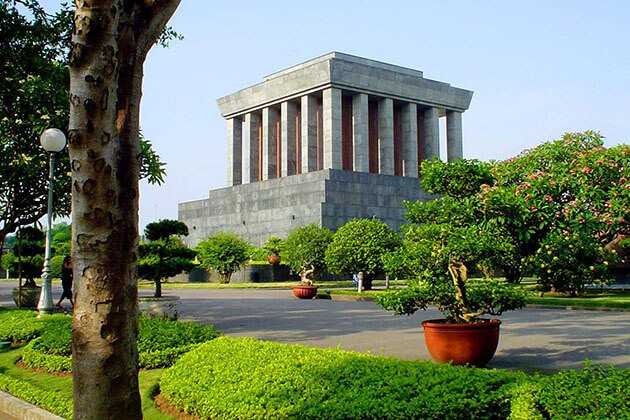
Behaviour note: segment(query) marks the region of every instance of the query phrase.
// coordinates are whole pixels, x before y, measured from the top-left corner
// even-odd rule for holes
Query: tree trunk
[[[73,325],[74,419],[141,419],[142,415],[137,375],[137,283],[139,136],[139,107],[141,95],[142,69],[145,56],[181,0],[89,0],[77,2],[70,58],[70,125],[68,134],[72,175],[73,259],[76,289]]]
[[[162,295],[161,280],[156,280],[155,283],[155,292],[154,297],[158,298],[163,296]]]

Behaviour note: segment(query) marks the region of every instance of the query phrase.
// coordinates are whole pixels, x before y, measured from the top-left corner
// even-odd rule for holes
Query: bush
[[[572,233],[552,232],[544,238],[540,247],[534,255],[524,260],[529,266],[530,271],[539,278],[539,282],[547,289],[551,288],[558,292],[567,292],[573,295],[579,294],[585,285],[600,282],[605,282],[609,266],[613,266],[617,263],[616,250],[608,251],[602,247],[597,239],[583,233]]]
[[[491,172],[491,168],[490,164],[474,160],[459,159],[453,162],[443,162],[436,157],[432,160],[425,160],[421,162],[421,167],[420,172],[422,173],[421,184],[424,190],[433,194],[442,194],[457,198],[462,198],[470,196],[477,193],[482,185],[492,185],[494,179]]]
[[[178,357],[194,348],[200,343],[211,340],[221,334],[211,325],[205,326],[191,322],[175,321],[163,318],[151,318],[141,317],[139,323],[139,331],[137,341],[137,346],[139,354],[139,367],[144,368],[153,368],[171,366]],[[47,320],[40,337],[32,341],[23,349],[22,360],[25,365],[50,372],[71,371],[72,367],[71,345],[72,341],[71,332],[71,317],[62,315],[51,315]]]
[[[568,370],[559,372],[552,376],[538,378],[538,382],[521,385],[514,390],[512,401],[512,409],[511,420],[554,419],[630,419],[630,370],[619,370],[614,367],[604,368],[597,365],[588,364],[583,370],[579,371]]]
[[[338,350],[310,348],[299,345],[288,345],[246,338],[238,339],[222,337],[205,344],[185,355],[162,375],[160,385],[162,394],[175,406],[201,418],[224,419],[242,418],[253,419],[267,418],[336,419],[385,418],[392,419],[502,419],[508,416],[507,386],[525,379],[525,374],[464,368],[417,361],[406,361]]]
[[[300,275],[302,284],[312,284],[314,279],[318,277],[321,271],[325,266],[325,253],[328,246],[332,240],[332,234],[328,228],[320,227],[315,224],[311,224],[297,228],[290,233],[284,245],[284,251],[281,257],[292,270]]]
[[[232,274],[248,261],[250,253],[250,245],[244,240],[233,233],[224,233],[220,232],[212,235],[206,240],[199,243],[197,248],[202,267],[209,269],[214,269],[218,271],[221,283],[229,283]]]
[[[27,342],[38,336],[43,326],[43,324],[37,322],[37,312],[35,311],[0,308],[0,341],[11,341],[12,343]]]
[[[58,395],[54,392],[42,389],[26,381],[8,376],[0,373],[0,390],[1,390],[29,403],[39,406],[46,410],[66,419],[73,419],[73,404],[72,399],[63,397]]]
[[[284,242],[281,238],[277,237],[270,237],[265,243],[262,248],[267,252],[267,255],[272,255],[279,256],[284,246]]]
[[[364,273],[363,284],[366,290],[370,290],[374,277],[383,271],[383,265],[381,261],[382,255],[397,248],[400,244],[399,236],[383,222],[376,218],[371,219],[355,219],[347,223],[336,231],[330,244],[327,248],[325,258],[326,266],[331,273],[352,275],[360,272]]]
[[[62,274],[62,268],[65,257],[64,255],[57,255],[51,258],[51,277],[54,278],[60,279]]]

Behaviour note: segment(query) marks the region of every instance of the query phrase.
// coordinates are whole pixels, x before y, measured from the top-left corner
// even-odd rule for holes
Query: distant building
[[[208,199],[179,203],[179,219],[187,224],[191,233],[187,240],[191,246],[219,231],[234,231],[258,247],[270,236],[286,236],[293,228],[311,223],[329,227],[333,231],[354,218],[378,217],[397,230],[404,222],[403,200],[422,200],[430,198],[418,185],[418,162],[440,154],[439,118],[446,118],[446,140],[448,161],[463,157],[462,113],[468,109],[473,92],[425,78],[419,71],[337,52],[333,52],[264,77],[262,82],[217,100],[221,114],[228,121],[227,187],[210,191]]]

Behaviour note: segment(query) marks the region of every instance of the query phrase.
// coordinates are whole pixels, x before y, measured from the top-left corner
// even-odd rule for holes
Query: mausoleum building
[[[453,87],[446,83],[425,79],[420,71],[336,52],[333,52],[264,77],[262,82],[217,100],[221,114],[227,121],[227,187],[211,191],[208,199],[179,203],[179,219],[187,223],[191,234],[187,240],[193,245],[219,231],[234,231],[258,247],[270,236],[285,236],[296,227],[313,223],[335,230],[353,218],[378,217],[397,230],[404,222],[403,200],[420,200],[430,198],[421,190],[418,179],[418,162],[440,155],[440,118],[446,118],[446,155],[449,161],[463,156],[462,113],[468,109],[472,96],[471,91]]]

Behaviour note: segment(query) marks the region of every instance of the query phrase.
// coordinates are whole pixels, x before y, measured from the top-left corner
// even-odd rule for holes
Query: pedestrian
[[[61,276],[63,292],[61,296],[59,301],[56,306],[60,308],[62,307],[61,304],[64,298],[68,298],[73,308],[74,306],[72,292],[73,274],[73,270],[71,258],[70,256],[66,256],[63,261],[62,268],[62,274]]]

